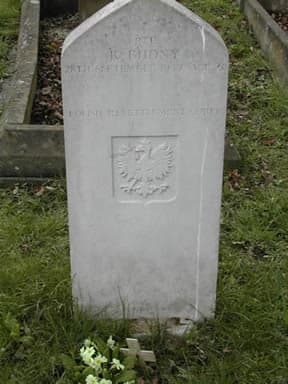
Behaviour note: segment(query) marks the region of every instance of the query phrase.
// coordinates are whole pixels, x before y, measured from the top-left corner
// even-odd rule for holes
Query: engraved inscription
[[[138,47],[134,47],[133,49],[119,50],[114,49],[110,48],[109,51],[110,60],[121,60],[125,59],[131,61],[135,60],[140,61],[146,60],[153,61],[151,60],[167,59],[169,60],[176,59],[180,49],[175,48],[173,49],[141,49]]]
[[[115,138],[112,140],[114,169],[114,189],[122,201],[140,200],[144,201],[155,200],[169,200],[175,196],[176,150],[176,136],[159,137],[155,137],[131,137]]]
[[[156,36],[150,36],[146,35],[148,36],[137,36],[135,39],[135,43],[137,44],[144,45],[149,44],[147,45],[153,44],[156,40]]]
[[[227,65],[223,63],[217,63],[213,64],[207,63],[185,62],[176,62],[174,58],[173,61],[153,63],[152,58],[146,63],[142,57],[142,60],[131,64],[126,62],[113,64],[106,63],[80,64],[73,64],[64,66],[64,76],[68,77],[72,75],[76,78],[80,76],[86,76],[89,74],[99,74],[108,73],[112,74],[131,73],[181,73],[185,71],[205,73],[212,73],[216,75],[225,72],[227,68]],[[113,59],[116,63],[116,57],[119,53],[111,52],[110,55],[114,55]],[[178,54],[171,49],[171,55]],[[132,55],[132,50],[130,54]]]
[[[221,115],[225,111],[223,107],[200,106],[196,108],[186,108],[182,106],[177,106],[175,107],[171,107],[153,108],[153,107],[121,109],[117,108],[97,109],[93,110],[87,109],[77,109],[69,110],[68,113],[67,118],[88,119],[100,119],[135,118],[140,119],[144,118],[157,119],[167,119],[175,117],[181,118],[185,116],[198,117],[205,120],[214,118]]]

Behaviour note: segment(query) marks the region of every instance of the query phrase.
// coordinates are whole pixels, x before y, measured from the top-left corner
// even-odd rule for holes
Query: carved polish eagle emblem
[[[117,163],[121,177],[126,180],[125,184],[120,185],[120,188],[125,192],[130,193],[135,193],[145,198],[156,193],[163,193],[170,187],[166,180],[173,167],[173,162],[174,158],[173,149],[170,145],[164,142],[153,147],[152,143],[147,139],[143,139],[131,145],[122,144],[119,149]]]

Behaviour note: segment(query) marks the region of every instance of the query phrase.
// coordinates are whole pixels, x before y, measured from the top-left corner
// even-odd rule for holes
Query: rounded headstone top
[[[228,56],[228,54],[226,46],[220,34],[209,24],[197,15],[175,0],[114,0],[87,19],[69,34],[65,40],[63,45],[62,54],[81,37],[82,37],[90,30],[97,25],[101,24],[106,18],[112,17],[122,10],[127,10],[137,4],[143,9],[146,9],[148,13],[150,8],[151,12],[153,12],[154,7],[169,7],[171,11],[181,15],[188,20],[189,20],[194,24],[198,25],[201,30],[202,39],[205,44],[206,34],[215,39],[215,42],[221,45]]]

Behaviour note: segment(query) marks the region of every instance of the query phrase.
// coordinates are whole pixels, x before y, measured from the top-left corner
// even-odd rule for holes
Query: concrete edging
[[[40,0],[24,0],[22,4],[22,11],[17,51],[16,70],[0,121],[0,184],[6,184],[25,181],[38,183],[52,177],[65,175],[64,134],[63,126],[33,125],[29,124],[36,85],[39,37],[40,5]],[[235,148],[227,138],[225,145],[225,169],[239,168],[241,164],[240,156]]]
[[[242,10],[245,14],[250,25],[259,43],[264,54],[274,67],[280,80],[288,83],[288,33],[282,30],[281,28],[273,19],[257,0],[237,0]]]
[[[65,170],[64,147],[64,137],[63,126],[32,125],[18,124],[5,125],[5,132],[0,141],[0,179],[10,177],[12,178],[25,177],[47,178],[55,176],[64,176]]]
[[[7,184],[10,178],[12,184],[23,178],[28,178],[30,183],[35,179],[36,183],[40,180],[58,176],[65,177],[64,132],[63,126],[34,125],[22,124],[11,124],[5,126],[5,133],[0,140],[0,184]],[[242,162],[237,150],[227,137],[225,143],[225,170],[229,170],[241,167]]]
[[[17,55],[14,75],[9,89],[7,95],[3,113],[0,120],[0,183],[8,184],[8,180],[15,181],[21,178],[39,179],[59,175],[63,175],[65,170],[64,151],[63,126],[29,125],[31,112],[37,81],[37,71],[40,15],[40,0],[24,0],[21,9],[21,17],[18,42],[17,47]]]
[[[36,87],[37,69],[38,54],[39,34],[40,8],[40,4],[39,0],[26,0],[22,2],[20,28],[17,49],[17,53],[15,69],[15,74],[13,78],[13,85],[9,90],[3,113],[0,122],[0,127],[4,124],[19,124],[28,123],[30,120],[31,110]]]

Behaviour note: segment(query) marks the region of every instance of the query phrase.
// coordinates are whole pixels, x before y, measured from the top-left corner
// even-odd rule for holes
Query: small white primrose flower
[[[115,342],[112,337],[111,335],[107,341],[107,346],[112,350],[114,350],[115,346]]]
[[[105,379],[101,379],[99,382],[99,384],[112,384],[112,381],[110,380]]]
[[[93,360],[93,356],[96,352],[94,348],[92,347],[86,347],[88,348],[82,347],[80,350],[80,355],[84,363],[90,366]]]
[[[88,365],[95,370],[96,373],[99,374],[102,372],[102,368],[101,364],[99,364],[94,360],[96,359],[91,359],[91,360]]]
[[[124,368],[124,364],[123,366],[118,359],[113,358],[112,363],[111,369],[115,369],[119,371],[122,370],[124,370],[125,366]]]
[[[107,363],[107,361],[108,361],[106,357],[100,354],[98,354],[94,360],[97,365],[101,365],[102,364]]]
[[[89,374],[86,378],[86,384],[97,384],[99,383],[98,378],[97,378],[94,376],[90,374],[90,376]]]

